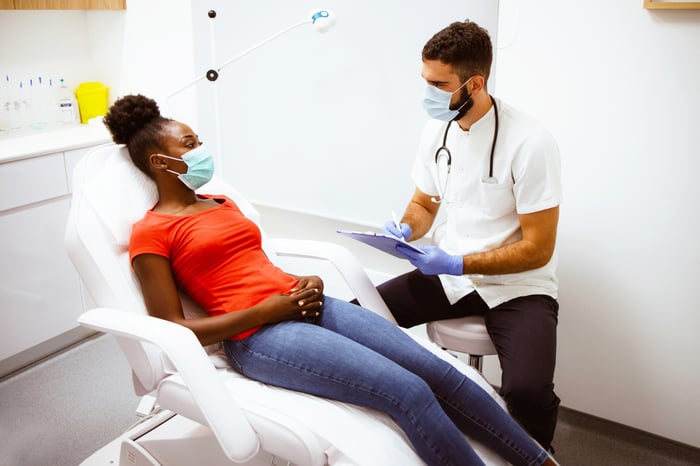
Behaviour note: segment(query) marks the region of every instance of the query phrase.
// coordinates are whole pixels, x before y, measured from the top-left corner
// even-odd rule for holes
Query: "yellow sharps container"
[[[82,124],[86,124],[91,119],[96,117],[105,115],[107,111],[108,92],[109,88],[103,85],[99,82],[86,82],[80,84],[75,91],[75,95],[77,100],[80,114],[80,119]]]

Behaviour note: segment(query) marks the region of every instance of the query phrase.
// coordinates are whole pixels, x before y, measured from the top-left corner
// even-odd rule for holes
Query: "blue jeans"
[[[548,456],[487,393],[451,365],[424,348],[400,329],[374,313],[349,303],[325,296],[322,312],[315,322],[291,321],[265,326],[249,337],[241,341],[227,340],[224,345],[229,362],[234,369],[250,378],[269,384],[382,411],[390,415],[404,431],[420,457],[429,465],[479,465],[483,463],[463,435],[468,435],[486,445],[514,465],[541,465]]]
[[[449,303],[438,276],[422,274],[418,269],[389,280],[378,286],[378,290],[400,326],[406,328],[426,322],[475,315],[485,315],[487,330],[496,347],[502,372],[501,395],[507,403],[511,414],[528,433],[545,448],[550,448],[555,431],[560,400],[554,391],[553,379],[555,370],[558,314],[558,303],[554,298],[542,295],[533,295],[516,298],[490,309],[475,290],[454,304]]]

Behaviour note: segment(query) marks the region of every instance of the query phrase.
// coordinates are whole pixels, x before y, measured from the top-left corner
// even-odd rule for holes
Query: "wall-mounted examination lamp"
[[[255,45],[241,53],[224,62],[217,67],[207,70],[205,74],[196,78],[175,91],[168,96],[169,99],[187,89],[205,78],[210,81],[216,81],[222,69],[232,63],[247,55],[257,49],[292,30],[306,24],[311,24],[319,33],[324,33],[335,24],[335,16],[329,10],[314,10],[309,13],[309,17],[282,30]],[[217,13],[213,10],[208,11],[209,18],[214,19]],[[214,47],[213,38],[213,34],[211,34],[212,44],[212,51]]]
[[[318,33],[324,33],[335,24],[335,15],[330,11],[323,9],[316,9],[311,11],[305,19],[287,27],[219,65],[209,69],[203,75],[199,76],[168,95],[167,100],[170,104],[170,99],[201,81],[205,79],[215,84],[223,68],[256,50],[264,45],[289,32],[299,27],[310,23]],[[223,160],[221,149],[221,131],[219,102],[217,86],[214,85],[214,107],[216,142],[216,152],[214,155],[215,163],[221,168]],[[216,11],[210,9],[207,14],[212,21],[210,24],[210,42],[211,62],[216,64],[215,53],[215,42],[214,25],[213,21],[216,17]]]

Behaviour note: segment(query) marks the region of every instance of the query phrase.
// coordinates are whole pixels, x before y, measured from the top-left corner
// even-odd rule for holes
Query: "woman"
[[[156,102],[139,95],[120,98],[104,118],[115,142],[126,144],[134,164],[156,182],[160,200],[133,228],[130,243],[130,256],[150,315],[184,325],[194,332],[203,345],[223,341],[229,362],[236,371],[262,382],[387,412],[402,428],[421,458],[429,465],[473,465],[483,464],[463,435],[467,434],[484,443],[514,465],[555,464],[488,394],[448,363],[441,360],[384,319],[360,307],[323,295],[323,281],[317,276],[297,277],[285,273],[268,260],[261,248],[261,235],[256,225],[244,217],[236,205],[224,196],[199,196],[193,191],[210,180],[214,168],[209,154],[188,125],[162,117]],[[185,319],[177,289],[182,289],[210,313],[209,317]]]

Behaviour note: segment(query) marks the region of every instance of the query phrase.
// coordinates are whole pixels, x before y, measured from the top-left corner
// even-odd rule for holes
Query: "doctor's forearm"
[[[467,255],[463,256],[463,274],[501,275],[499,274],[517,273],[535,269],[543,266],[547,264],[551,258],[553,251],[548,248],[543,248],[533,243],[523,240],[521,240],[502,247],[489,251]]]
[[[423,237],[430,229],[436,217],[439,205],[432,202],[429,196],[417,189],[414,194],[406,209],[400,223],[406,223],[412,228],[412,234],[409,240],[416,240]]]
[[[490,251],[463,256],[463,274],[475,274],[492,275],[523,272],[541,267],[547,264],[554,253],[556,241],[559,212],[559,207],[555,206],[541,211],[518,215],[522,231],[522,239]]]
[[[411,237],[406,240],[413,241],[422,238],[429,230],[432,224],[432,219],[426,219],[424,215],[417,213],[415,209],[411,209],[410,204],[401,220],[401,223],[406,223],[412,228]]]

